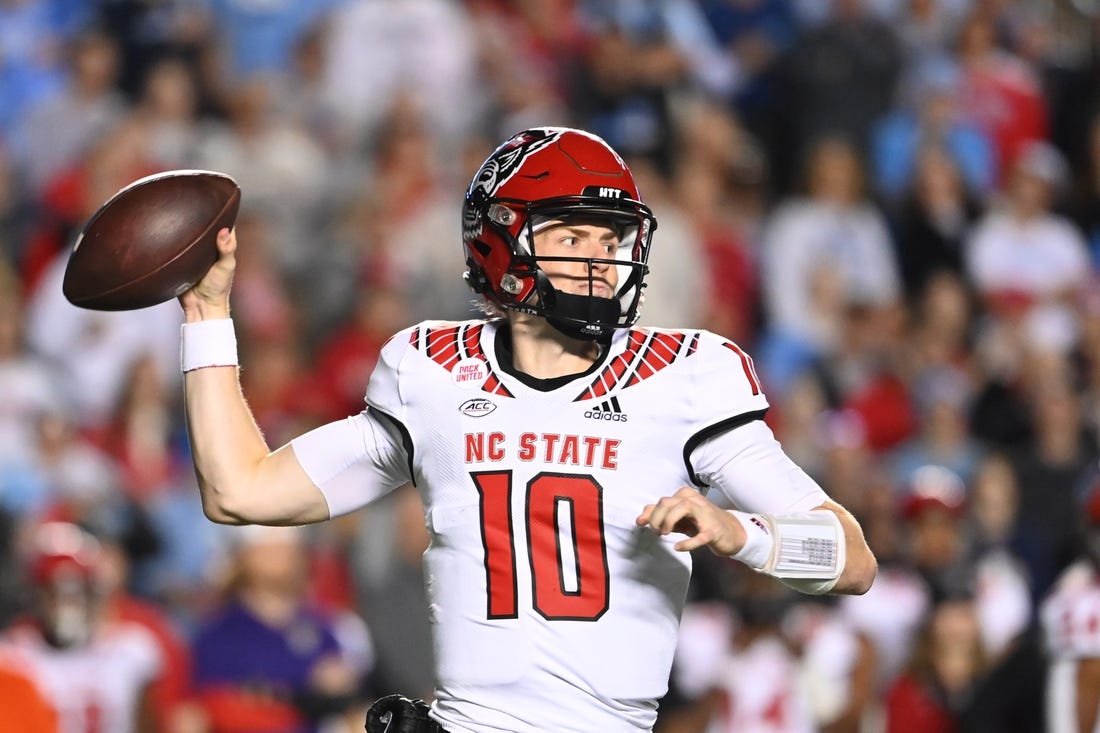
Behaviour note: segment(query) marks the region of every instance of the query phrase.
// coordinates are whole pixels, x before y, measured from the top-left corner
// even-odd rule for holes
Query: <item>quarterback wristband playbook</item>
[[[238,365],[237,343],[232,319],[226,318],[184,323],[181,327],[181,349],[180,353],[181,369],[184,373],[205,367]]]
[[[744,526],[747,538],[745,545],[732,557],[758,571],[775,577],[795,589],[808,594],[825,594],[834,587],[844,568],[846,558],[844,533],[838,517],[831,511],[820,509],[807,512],[780,515],[752,514],[734,510],[730,512]]]

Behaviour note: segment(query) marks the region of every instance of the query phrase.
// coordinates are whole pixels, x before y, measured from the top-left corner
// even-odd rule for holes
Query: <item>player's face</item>
[[[534,235],[534,253],[540,257],[563,257],[586,258],[593,260],[614,260],[621,245],[619,233],[609,226],[593,221],[571,221],[552,224]],[[613,299],[618,283],[618,273],[616,267],[609,262],[563,261],[541,261],[540,266],[550,279],[555,288],[565,293],[588,296],[591,277],[591,296]]]
[[[99,608],[98,597],[91,583],[83,579],[69,578],[58,578],[47,583],[42,587],[40,599],[43,629],[47,639],[51,644],[60,648],[77,647],[82,646],[90,640],[96,621]]]

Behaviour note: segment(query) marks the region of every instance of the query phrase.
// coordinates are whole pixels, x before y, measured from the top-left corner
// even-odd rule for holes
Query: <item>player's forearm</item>
[[[237,373],[238,358],[233,323],[227,318],[204,318],[187,322],[181,329],[181,367],[185,374],[185,398],[190,441],[205,514],[212,520],[220,523],[301,524],[328,519],[329,513],[326,499],[298,461],[293,448],[289,445],[271,453],[243,395]],[[195,309],[185,307],[189,320]]]
[[[845,536],[846,562],[844,568],[831,593],[838,594],[852,594],[857,595],[865,593],[869,590],[877,574],[877,561],[867,544],[860,525],[848,511],[831,500],[821,507],[834,512],[840,520]]]
[[[244,523],[255,520],[247,516],[246,505],[261,464],[270,451],[241,391],[236,367],[209,367],[188,372],[185,376],[185,400],[190,443],[204,511],[211,520],[223,523]]]
[[[1095,729],[1100,708],[1100,658],[1092,658],[1078,659],[1075,676],[1075,698],[1076,706],[1077,730],[1081,733],[1092,733]]]

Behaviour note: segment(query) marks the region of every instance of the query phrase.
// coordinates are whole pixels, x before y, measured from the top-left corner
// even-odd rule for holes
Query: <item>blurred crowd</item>
[[[476,317],[462,274],[458,207],[471,174],[498,141],[527,126],[578,126],[599,134],[626,157],[659,221],[641,325],[713,329],[752,353],[772,406],[767,420],[790,455],[860,519],[881,569],[870,594],[840,600],[802,597],[709,553],[699,554],[675,668],[658,724],[663,732],[1041,732],[1068,677],[1053,673],[1077,633],[1100,659],[1100,599],[1086,612],[1064,611],[1067,574],[1095,582],[1086,535],[1100,514],[1100,198],[1100,5],[1081,0],[0,0],[0,627],[0,721],[4,729],[73,731],[197,733],[360,730],[364,706],[383,693],[431,697],[431,653],[419,558],[427,540],[418,496],[409,486],[363,511],[299,531],[217,526],[202,517],[183,424],[176,302],[123,314],[79,310],[65,302],[59,282],[80,225],[117,189],[146,174],[180,167],[232,174],[243,188],[234,307],[246,397],[273,448],[310,427],[357,412],[379,348],[392,332],[423,319]]]

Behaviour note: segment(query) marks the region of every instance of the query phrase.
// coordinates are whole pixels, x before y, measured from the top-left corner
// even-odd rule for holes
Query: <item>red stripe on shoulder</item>
[[[482,386],[482,391],[492,394],[504,397],[515,397],[493,372],[491,372]]]
[[[597,376],[585,391],[580,394],[574,401],[581,401],[604,396],[617,385],[637,357],[646,339],[646,331],[639,329],[631,329],[629,333],[629,342],[625,351],[613,359]]]
[[[700,333],[696,332],[694,335],[690,344],[688,348],[687,355],[689,356],[693,354],[697,351],[700,340]]]
[[[450,368],[459,361],[460,357],[459,353],[458,326],[428,329],[425,339],[426,346],[425,351],[431,359],[445,368]]]
[[[463,344],[468,356],[478,358],[484,358],[484,353],[481,346],[480,339],[483,328],[483,324],[472,324],[467,327],[463,339]]]
[[[761,392],[761,386],[758,378],[756,374],[753,362],[750,356],[734,343],[728,341],[724,341],[722,346],[733,351],[739,356],[744,372],[752,390],[752,395],[759,395]]]

